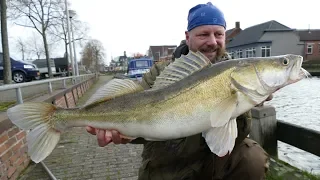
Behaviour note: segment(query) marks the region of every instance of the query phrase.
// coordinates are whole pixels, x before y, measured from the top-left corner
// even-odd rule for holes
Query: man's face
[[[217,25],[202,25],[204,26],[199,26],[193,29],[189,32],[185,32],[186,38],[186,42],[190,50],[194,52],[199,51],[205,55],[211,62],[215,61],[217,57],[221,56],[224,53],[225,49],[225,31],[224,27]]]

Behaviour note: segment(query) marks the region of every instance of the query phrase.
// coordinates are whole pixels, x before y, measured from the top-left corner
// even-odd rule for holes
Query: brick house
[[[236,22],[235,25],[235,27],[226,31],[226,44],[228,44],[235,36],[239,34],[242,30],[240,27],[240,22]]]
[[[301,43],[303,44],[304,48],[302,55],[304,57],[305,61],[315,60],[319,60],[320,62],[320,29],[313,29],[309,30],[297,30],[297,32],[300,38]]]
[[[172,55],[174,51],[177,46],[178,45],[163,45],[161,46],[150,46],[148,52],[148,57],[152,58],[154,61],[158,61],[162,58],[164,58]]]

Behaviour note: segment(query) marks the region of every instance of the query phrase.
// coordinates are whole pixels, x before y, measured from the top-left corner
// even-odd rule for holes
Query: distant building
[[[178,45],[162,45],[160,46],[150,46],[148,52],[148,57],[153,59],[153,61],[158,61],[162,58],[167,58],[167,57],[172,55],[177,46]]]
[[[297,30],[300,40],[303,45],[303,48],[302,55],[306,61],[313,60],[319,60],[320,62],[320,29],[309,29],[307,30]]]
[[[295,29],[290,28],[274,20],[266,22],[243,29],[238,35],[234,36],[226,46],[227,50],[232,58],[258,57],[265,57],[278,55],[289,54],[302,54],[303,46],[300,42],[300,38],[297,34]]]

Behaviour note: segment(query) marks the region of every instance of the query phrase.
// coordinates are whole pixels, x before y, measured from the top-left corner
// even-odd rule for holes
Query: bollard
[[[53,90],[52,89],[52,83],[50,82],[48,82],[48,88],[49,94],[51,94]]]
[[[276,131],[277,125],[276,112],[274,107],[270,106],[262,106],[258,107],[255,107],[251,109],[252,119],[252,124],[251,131],[249,135],[249,137],[260,144],[268,154],[272,156],[277,157],[278,152],[277,147],[277,140]]]
[[[18,104],[22,104],[23,102],[22,93],[21,92],[21,88],[19,87],[17,88],[16,89],[16,96]]]
[[[66,81],[67,80],[63,79],[63,89],[66,89]]]

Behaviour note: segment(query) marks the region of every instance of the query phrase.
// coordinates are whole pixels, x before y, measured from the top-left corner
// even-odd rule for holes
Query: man
[[[132,141],[125,139],[121,139],[118,132],[112,131],[99,130],[88,127],[87,131],[92,134],[96,134],[98,139],[99,146],[104,146],[112,142],[115,144],[125,143],[144,144],[142,156],[143,160],[142,165],[139,170],[139,180],[164,180],[197,179],[201,180],[212,179],[224,179],[231,180],[235,179],[256,180],[263,179],[268,166],[268,157],[264,150],[255,142],[247,138],[250,131],[251,120],[250,111],[237,118],[238,128],[238,136],[235,147],[231,154],[223,157],[219,157],[212,153],[206,144],[204,138],[199,134],[192,136],[175,140],[156,142],[149,142],[142,139],[137,139]],[[221,11],[210,3],[205,4],[200,4],[190,9],[188,19],[188,28],[185,34],[186,40],[181,43],[174,53],[174,58],[178,58],[183,54],[187,54],[190,50],[195,52],[200,51],[213,63],[230,58],[225,51],[225,37],[226,23],[223,15]],[[151,88],[156,78],[160,73],[169,63],[164,62],[159,64],[154,65],[149,72],[144,75],[141,84],[145,89]]]

